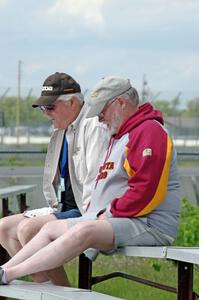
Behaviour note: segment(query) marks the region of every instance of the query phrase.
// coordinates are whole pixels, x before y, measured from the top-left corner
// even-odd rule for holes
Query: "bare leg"
[[[5,264],[4,263],[3,267],[10,267],[18,264],[22,262],[34,254],[39,250],[46,246],[54,240],[66,233],[68,229],[66,220],[55,220],[57,221],[52,221],[45,224],[37,235],[29,242],[13,257]]]
[[[11,257],[15,255],[22,247],[20,242],[17,236],[17,228],[20,222],[24,220],[26,218],[22,215],[24,214],[18,214],[16,215],[10,216],[2,218],[0,221],[0,243],[7,251]]]
[[[33,218],[26,218],[19,224],[17,233],[19,241],[23,247],[26,244],[39,232],[43,225],[50,221],[56,220],[56,218],[52,213],[51,215],[41,216]],[[70,286],[70,284],[67,275],[64,270],[63,266],[47,272],[42,272],[34,274],[32,274],[33,281],[41,283],[42,282],[48,281],[50,280],[53,284],[58,285],[66,286]]]
[[[107,220],[85,221],[73,227],[67,231],[67,221],[63,220],[51,222],[45,225],[38,235],[33,238],[19,253],[3,266],[7,274],[8,282],[20,276],[38,272],[45,270],[49,270],[59,266],[77,256],[85,250],[91,247],[103,250],[109,250],[113,248],[113,242],[114,238],[111,224]]]
[[[21,245],[23,246],[33,238],[47,222],[51,221],[56,220],[56,218],[53,214],[49,214],[51,215],[40,216],[32,218],[27,218],[25,217],[19,224],[17,228],[17,237],[20,242]]]
[[[50,281],[55,285],[61,286],[70,287],[71,285],[66,272],[65,271],[63,266],[62,266],[55,268],[51,270],[46,271],[45,270],[45,274],[48,279],[48,281]],[[44,272],[40,272],[40,274],[43,274]]]
[[[48,222],[56,219],[54,215],[48,215],[39,217],[31,218],[24,217],[23,214],[19,214],[11,216],[0,219],[0,243],[7,251],[11,257],[15,255],[21,248],[37,234],[44,224]],[[56,268],[56,270],[52,270],[48,272],[43,272],[39,274],[32,274],[33,280],[37,282],[44,282],[50,280],[53,284],[66,286],[70,286],[70,284],[67,275],[64,270],[62,266],[60,268]]]

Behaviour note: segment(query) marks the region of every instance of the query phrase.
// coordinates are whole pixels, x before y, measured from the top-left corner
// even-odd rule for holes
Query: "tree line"
[[[187,101],[186,107],[182,109],[181,106],[182,108],[180,97],[177,97],[169,101],[167,100],[157,100],[153,101],[154,106],[162,111],[165,116],[170,117],[170,116],[177,117],[175,116],[182,117],[199,117],[199,97],[197,97],[193,99]]]
[[[157,99],[152,102],[155,108],[160,109],[163,113],[165,117],[173,116],[190,117],[199,117],[199,97],[187,101],[186,108],[182,108],[180,96],[179,96],[169,101],[167,100]],[[28,98],[20,98],[20,126],[46,126],[50,125],[50,121],[46,118],[45,118],[40,110],[32,108],[32,104],[36,98],[32,96]],[[13,96],[14,97],[4,97],[0,102],[0,107],[1,117],[3,114],[3,123],[5,127],[16,126],[17,97]]]
[[[32,96],[27,99],[28,98],[21,98],[20,101],[20,126],[44,126],[49,124],[50,126],[50,121],[46,118],[44,117],[42,112],[38,109],[32,108],[32,104],[35,100],[36,98]],[[0,105],[0,111],[3,112],[3,122],[5,127],[11,127],[16,125],[16,121],[17,101],[17,97],[12,96],[14,97],[5,97],[1,100]]]

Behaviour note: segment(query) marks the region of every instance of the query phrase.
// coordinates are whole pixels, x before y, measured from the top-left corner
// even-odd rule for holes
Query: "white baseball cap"
[[[90,109],[87,115],[88,118],[93,117],[99,114],[102,110],[106,103],[107,102],[112,99],[116,98],[116,97],[121,95],[131,89],[132,87],[129,79],[123,78],[116,76],[109,76],[102,78],[99,82],[93,89],[90,94],[90,98],[89,103]]]

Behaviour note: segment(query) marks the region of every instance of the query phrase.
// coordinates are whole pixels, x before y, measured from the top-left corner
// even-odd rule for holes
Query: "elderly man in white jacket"
[[[8,252],[10,256],[14,256],[41,228],[46,223],[53,220],[80,216],[89,204],[92,185],[98,171],[98,166],[101,156],[106,150],[109,139],[109,133],[105,125],[99,122],[97,117],[89,119],[85,118],[88,112],[88,108],[84,101],[79,84],[68,74],[55,72],[57,73],[49,76],[44,82],[42,89],[41,97],[33,104],[33,107],[38,107],[53,121],[54,130],[48,148],[45,164],[43,180],[43,190],[48,206],[43,208],[26,211],[22,214],[6,217],[0,220],[0,243]],[[33,279],[38,282],[42,282],[50,280],[57,285],[69,285],[68,279],[63,267],[43,273],[38,273],[33,275]]]

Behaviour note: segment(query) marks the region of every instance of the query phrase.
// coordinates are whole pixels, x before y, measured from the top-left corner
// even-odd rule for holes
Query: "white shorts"
[[[54,209],[50,207],[44,207],[42,208],[35,209],[31,210],[28,210],[24,211],[23,216],[29,218],[31,218],[41,216],[49,215],[57,211],[55,210],[57,209]]]

